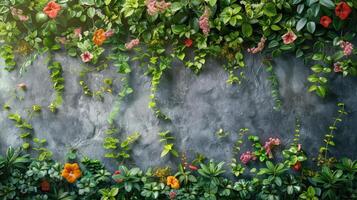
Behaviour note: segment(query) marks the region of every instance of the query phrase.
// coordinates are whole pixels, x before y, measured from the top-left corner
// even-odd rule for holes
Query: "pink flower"
[[[198,167],[193,165],[188,165],[188,168],[193,171],[197,171],[198,169]]]
[[[263,36],[258,44],[257,47],[248,48],[247,51],[250,53],[255,54],[260,52],[264,49],[266,40],[267,39]]]
[[[59,37],[57,38],[60,43],[63,44],[65,44],[69,41],[65,38],[67,37]]]
[[[108,38],[114,35],[114,30],[110,29],[105,32],[105,36]]]
[[[202,16],[199,19],[199,26],[202,31],[206,37],[209,33],[210,31],[210,26],[209,21],[210,11],[208,7],[206,7],[204,12]]]
[[[338,73],[343,71],[341,64],[342,63],[337,62],[335,63],[334,64],[334,72],[337,73]]]
[[[129,42],[125,44],[126,49],[130,50],[131,49],[138,45],[139,45],[140,41],[139,39],[134,39]]]
[[[11,14],[15,17],[16,17],[21,21],[27,21],[29,18],[29,16],[23,14],[23,10],[14,8],[14,7],[9,8],[11,9]]]
[[[43,12],[49,16],[47,17],[50,17],[52,19],[56,18],[61,9],[61,6],[54,1],[49,1],[51,2],[47,2],[49,3],[44,7]]]
[[[154,0],[146,0],[147,11],[150,16],[155,15],[155,14],[164,12],[165,10],[171,6],[171,3],[169,2],[165,2],[165,0],[160,1]]]
[[[345,56],[348,56],[352,54],[353,48],[353,44],[349,42],[345,41],[341,41],[340,44],[340,46],[343,50]]]
[[[265,143],[264,147],[269,158],[272,158],[273,156],[271,151],[273,147],[273,146],[277,146],[280,145],[280,139],[276,138],[269,138],[269,140],[265,142]]]
[[[301,151],[302,150],[302,146],[303,145],[299,144],[297,146],[297,151]]]
[[[176,192],[175,191],[171,191],[169,194],[169,196],[170,200],[177,198],[176,197]]]
[[[91,61],[93,57],[93,55],[89,52],[87,51],[81,54],[82,61],[86,63]]]
[[[250,160],[256,160],[256,156],[252,153],[249,151],[248,151],[244,153],[240,156],[240,159],[243,164],[247,164]]]
[[[283,42],[285,44],[290,44],[294,42],[297,38],[296,34],[292,31],[288,31],[287,33],[282,36]]]
[[[75,29],[74,30],[74,36],[79,38],[80,41],[82,38],[82,33],[81,35],[82,31],[82,28],[80,27]]]

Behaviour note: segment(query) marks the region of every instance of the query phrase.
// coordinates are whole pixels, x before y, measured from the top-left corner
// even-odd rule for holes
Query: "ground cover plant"
[[[55,114],[64,103],[62,96],[69,88],[65,88],[65,80],[62,74],[64,66],[53,57],[56,52],[65,51],[68,55],[82,60],[84,66],[78,84],[83,88],[83,94],[101,101],[106,94],[113,94],[113,81],[120,81],[122,86],[108,118],[108,128],[102,146],[108,151],[103,157],[114,159],[121,163],[116,172],[109,172],[98,160],[77,157],[75,149],[69,151],[66,164],[52,160],[52,152],[46,148],[46,139],[33,137],[35,130],[26,117],[12,112],[10,101],[2,106],[8,117],[21,132],[20,137],[24,142],[20,148],[10,148],[0,159],[0,198],[5,199],[293,199],[357,199],[357,162],[347,158],[333,158],[329,150],[335,146],[334,135],[340,122],[347,113],[344,104],[339,104],[338,114],[332,123],[315,158],[306,156],[299,141],[299,123],[297,123],[294,142],[280,152],[275,149],[281,145],[280,138],[268,138],[266,142],[246,129],[239,130],[239,138],[233,147],[234,153],[231,164],[210,160],[199,154],[195,160],[188,160],[184,154],[176,150],[174,145],[175,137],[169,130],[162,130],[159,134],[163,148],[161,157],[172,155],[182,160],[176,171],[166,166],[144,170],[135,167],[127,168],[125,163],[135,142],[140,139],[141,133],[134,132],[122,141],[118,139],[120,127],[113,121],[121,110],[121,102],[133,92],[129,80],[132,70],[130,63],[138,61],[151,79],[149,107],[159,119],[170,122],[170,116],[160,110],[160,102],[156,94],[162,78],[177,59],[198,76],[204,68],[208,57],[212,57],[224,60],[223,67],[228,73],[227,84],[239,84],[244,81],[245,56],[252,53],[262,56],[271,85],[271,93],[275,103],[274,109],[279,110],[282,104],[279,92],[279,82],[274,71],[274,58],[289,53],[303,60],[312,69],[307,81],[310,85],[308,90],[323,98],[329,95],[328,85],[332,76],[356,76],[356,51],[353,44],[357,30],[356,21],[357,1],[353,0],[247,0],[243,1],[231,0],[60,0],[1,0],[0,5],[0,55],[6,65],[1,69],[13,73],[25,74],[27,70],[37,70],[29,67],[38,56],[45,55],[54,96],[49,105],[33,105],[28,110],[30,120],[46,108]],[[105,78],[100,89],[94,90],[89,87],[87,77],[92,72],[100,72],[114,66],[118,73],[117,80]],[[19,83],[14,92],[14,99],[21,99],[27,88],[26,83]],[[249,151],[241,152],[240,146],[245,142],[253,144]],[[228,133],[223,130],[217,132],[218,137],[225,137]],[[275,160],[275,154],[281,154],[282,160]],[[253,167],[251,163],[260,163],[263,167]]]

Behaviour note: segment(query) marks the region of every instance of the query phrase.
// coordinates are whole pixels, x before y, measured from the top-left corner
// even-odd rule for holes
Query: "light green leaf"
[[[88,7],[87,13],[88,17],[93,18],[95,14],[95,8],[91,7],[89,9]]]
[[[244,36],[249,37],[252,35],[253,31],[253,29],[251,25],[247,23],[244,23],[242,26],[242,31]]]
[[[319,3],[324,6],[328,8],[333,9],[335,6],[334,2],[330,0],[320,0]]]
[[[299,31],[303,29],[307,22],[307,19],[306,18],[302,18],[297,22],[296,29],[298,31]]]
[[[314,33],[316,28],[315,22],[310,21],[310,22],[307,23],[307,29],[310,33]]]

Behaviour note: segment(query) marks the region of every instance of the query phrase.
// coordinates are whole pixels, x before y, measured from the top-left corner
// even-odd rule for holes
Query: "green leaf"
[[[111,0],[104,0],[105,5],[109,5],[111,2]]]
[[[281,30],[280,26],[273,24],[275,25],[271,25],[271,29],[275,31],[277,31]]]
[[[93,18],[95,14],[95,8],[91,7],[87,9],[87,13],[88,17]]]
[[[242,31],[244,36],[249,37],[252,35],[253,31],[253,29],[251,25],[247,23],[244,23],[242,26]]]
[[[212,7],[216,5],[217,0],[209,0],[210,7],[211,5]]]
[[[269,16],[267,17],[272,17],[276,15],[277,15],[277,13],[276,8],[274,3],[267,3],[264,7],[263,11],[265,15]]]
[[[279,44],[279,42],[275,40],[273,40],[268,44],[268,48],[273,48],[278,46]]]
[[[94,0],[81,0],[78,2],[82,5],[89,5],[90,6],[95,5],[95,4]]]
[[[322,60],[324,58],[324,54],[322,53],[315,53],[312,58],[313,60],[318,61]]]
[[[326,95],[326,88],[323,86],[317,86],[316,92],[318,96],[319,95],[321,97],[325,97]]]
[[[304,6],[304,4],[299,4],[301,5],[298,5],[297,9],[297,13],[300,14],[301,14],[304,9],[305,4]]]
[[[324,6],[331,9],[335,8],[335,5],[333,1],[329,0],[320,0],[319,3]]]
[[[302,18],[297,22],[296,29],[298,31],[299,31],[303,29],[307,22],[307,19],[306,18]]]
[[[315,22],[310,21],[310,22],[307,23],[307,29],[310,33],[314,33],[316,28]]]

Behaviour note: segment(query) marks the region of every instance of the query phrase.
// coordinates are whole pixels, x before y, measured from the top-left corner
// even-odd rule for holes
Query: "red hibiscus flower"
[[[332,23],[332,19],[328,16],[322,16],[320,19],[320,23],[323,27],[328,28],[331,23]]]
[[[287,33],[282,36],[283,42],[285,44],[290,44],[294,42],[297,38],[296,34],[292,31],[288,31]]]
[[[52,19],[56,18],[60,10],[61,10],[61,6],[54,1],[50,1],[43,10],[44,13],[48,15],[48,17],[50,17]]]
[[[337,17],[338,16],[341,20],[346,20],[352,11],[352,10],[349,5],[345,2],[342,2],[338,3],[335,9],[335,13]]]
[[[188,39],[190,38],[184,40],[185,47],[186,46],[187,47],[191,47],[193,43],[192,39]]]
[[[50,183],[46,180],[42,180],[40,184],[40,188],[42,192],[49,192],[50,190]]]
[[[121,174],[121,171],[120,170],[116,170],[113,175],[117,175]],[[123,182],[123,179],[114,179],[115,182],[119,183]]]
[[[295,171],[300,171],[301,167],[302,167],[301,162],[296,162],[296,164],[292,166],[292,169]]]

